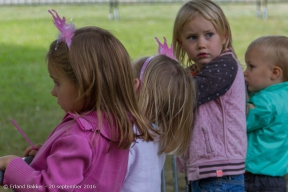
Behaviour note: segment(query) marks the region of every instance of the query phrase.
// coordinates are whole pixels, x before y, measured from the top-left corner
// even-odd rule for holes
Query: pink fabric
[[[177,162],[179,171],[184,172],[184,162],[186,162],[188,179],[193,181],[210,177],[216,177],[219,170],[223,171],[223,175],[236,175],[244,173],[245,169],[245,163],[247,143],[245,107],[246,99],[244,77],[241,67],[231,52],[224,55],[232,55],[231,59],[238,63],[238,69],[237,74],[229,90],[223,95],[216,99],[203,104],[198,107],[196,117],[196,121],[191,134],[191,143],[183,158],[178,158]]]
[[[39,192],[46,191],[80,191],[115,192],[120,191],[124,181],[126,173],[128,161],[129,150],[119,150],[115,144],[111,147],[109,152],[107,152],[110,146],[109,131],[110,128],[106,126],[96,127],[97,123],[96,113],[93,112],[85,116],[79,117],[74,114],[66,114],[63,120],[53,131],[39,151],[29,166],[20,158],[13,159],[6,168],[4,179],[4,183],[13,188],[22,186],[22,188],[18,188],[16,192],[31,192],[35,191]],[[100,136],[95,132],[95,128],[101,132]],[[39,188],[28,188],[33,186]],[[102,124],[107,126],[107,123]]]

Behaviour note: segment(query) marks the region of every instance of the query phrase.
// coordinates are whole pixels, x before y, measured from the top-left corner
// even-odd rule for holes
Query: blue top
[[[269,86],[255,94],[251,94],[248,103],[253,104],[255,108],[249,110],[247,117],[247,125],[248,147],[246,161],[246,171],[256,174],[261,174],[271,176],[283,176],[288,173],[288,82],[285,82]]]

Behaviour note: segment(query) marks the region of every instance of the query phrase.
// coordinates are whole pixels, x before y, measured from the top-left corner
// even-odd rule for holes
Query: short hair
[[[210,0],[190,0],[183,5],[178,12],[174,22],[173,35],[172,44],[173,42],[175,57],[179,60],[181,64],[188,66],[192,64],[190,60],[187,57],[186,53],[182,48],[180,44],[179,45],[180,34],[183,29],[184,25],[188,22],[192,20],[197,16],[201,15],[207,20],[211,22],[219,35],[226,38],[227,40],[222,49],[223,51],[229,48],[234,52],[232,44],[232,34],[229,23],[225,15],[222,10],[217,4]]]
[[[288,37],[284,36],[270,35],[272,36],[263,36],[256,39],[249,45],[246,51],[246,53],[250,51],[255,48],[259,49],[264,52],[260,54],[263,56],[261,57],[265,57],[271,61],[271,64],[277,66],[282,69],[283,73],[283,81],[288,81]]]

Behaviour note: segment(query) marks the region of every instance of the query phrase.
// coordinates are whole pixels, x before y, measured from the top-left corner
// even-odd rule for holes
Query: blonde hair
[[[232,44],[232,35],[229,23],[224,14],[222,10],[217,4],[212,1],[208,0],[190,0],[183,5],[178,12],[175,21],[174,20],[173,37],[172,41],[174,48],[174,54],[181,64],[184,64],[185,66],[189,66],[193,63],[187,56],[186,52],[184,51],[179,43],[180,38],[180,34],[183,29],[184,25],[188,22],[192,20],[196,17],[200,15],[204,17],[204,18],[212,23],[214,27],[217,32],[222,38],[226,37],[226,42],[222,48],[222,52],[229,48],[234,52]]]
[[[160,134],[160,149],[159,153],[165,152],[166,154],[173,153],[180,155],[184,153],[189,144],[193,118],[193,111],[195,103],[195,91],[196,93],[194,82],[188,71],[183,68],[178,62],[164,55],[159,55],[152,58],[144,72],[142,81],[140,83],[140,88],[138,91],[139,106],[149,120],[157,126]],[[135,78],[139,78],[141,69],[147,57],[145,57],[137,60],[132,63],[133,64],[134,74]]]
[[[153,129],[145,116],[140,111],[136,99],[134,91],[134,81],[130,57],[126,50],[119,40],[106,30],[98,27],[85,27],[76,30],[69,49],[65,42],[59,42],[55,41],[51,44],[47,55],[48,65],[50,65],[71,79],[75,84],[79,91],[79,99],[84,99],[85,103],[81,112],[93,111],[97,111],[97,116],[101,122],[104,116],[108,118],[112,135],[111,144],[116,140],[119,140],[118,148],[127,149],[134,140],[133,122],[136,125],[139,135],[135,135],[138,137],[142,136],[143,139],[148,141],[153,140],[152,136],[148,133],[147,127]]]
[[[259,49],[264,52],[262,54],[261,52],[261,57],[264,57],[270,60],[272,65],[278,66],[278,67],[282,69],[283,73],[283,81],[288,81],[288,37],[284,36],[263,36],[259,38],[258,38],[251,43],[248,47],[245,54],[255,48]]]

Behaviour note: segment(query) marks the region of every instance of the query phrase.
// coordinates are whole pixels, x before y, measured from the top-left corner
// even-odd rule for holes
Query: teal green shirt
[[[288,82],[285,82],[269,86],[255,94],[251,94],[248,103],[253,104],[255,108],[249,110],[247,117],[247,125],[248,147],[246,161],[246,171],[256,174],[260,174],[272,176],[283,176],[288,173]]]

